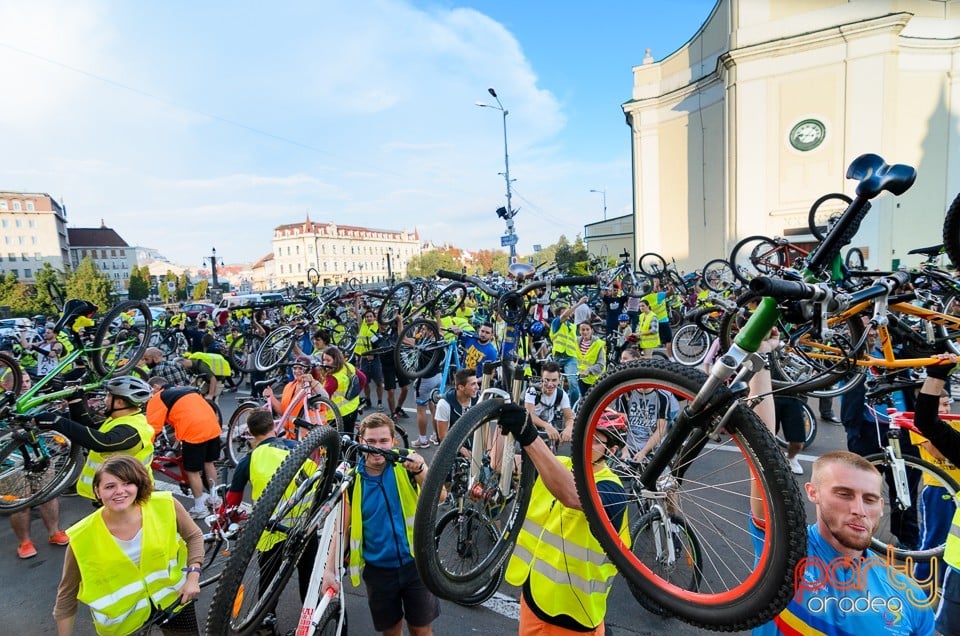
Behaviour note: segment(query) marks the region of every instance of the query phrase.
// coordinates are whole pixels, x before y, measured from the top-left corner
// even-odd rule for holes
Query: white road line
[[[519,600],[512,597],[498,592],[482,604],[482,606],[495,612],[507,618],[518,620],[519,616]]]

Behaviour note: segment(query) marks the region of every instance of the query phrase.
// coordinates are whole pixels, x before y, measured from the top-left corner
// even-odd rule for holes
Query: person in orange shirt
[[[314,364],[310,357],[303,355],[297,357],[291,365],[293,380],[285,385],[280,400],[278,400],[270,387],[266,387],[263,391],[263,396],[269,399],[275,415],[283,415],[290,406],[300,389],[308,389],[312,395],[326,395],[321,382],[314,378],[310,371]],[[291,419],[295,417],[303,417],[303,408],[300,404],[290,414]]]
[[[221,424],[213,407],[195,388],[170,386],[164,378],[155,377],[148,380],[153,393],[146,406],[146,419],[158,434],[166,423],[173,427],[175,437],[181,442],[181,453],[183,468],[194,497],[194,507],[188,511],[195,518],[202,518],[208,514],[208,507],[217,508],[221,502],[214,492],[217,477],[214,463],[221,455]],[[201,473],[205,475],[210,494],[204,492],[204,485]]]

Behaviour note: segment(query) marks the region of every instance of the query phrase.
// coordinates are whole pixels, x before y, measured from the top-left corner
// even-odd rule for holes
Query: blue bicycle
[[[396,370],[411,379],[415,379],[432,376],[441,371],[441,382],[430,397],[436,404],[447,389],[452,373],[461,367],[461,359],[459,338],[447,339],[442,332],[453,333],[438,324],[437,320],[419,319],[408,324],[400,331],[394,351],[394,359]]]

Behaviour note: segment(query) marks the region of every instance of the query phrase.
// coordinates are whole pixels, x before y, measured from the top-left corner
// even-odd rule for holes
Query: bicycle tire
[[[960,333],[956,330],[952,330],[945,325],[935,325],[936,337],[942,339],[949,352],[960,355]],[[952,293],[947,293],[942,296],[940,300],[942,307],[939,311],[944,314],[954,317],[960,317],[960,297]]]
[[[536,475],[532,461],[524,459],[511,479],[510,493],[500,494],[497,476],[490,471],[489,458],[486,453],[476,454],[471,449],[485,440],[507,439],[500,435],[496,420],[504,401],[498,397],[482,401],[468,410],[450,429],[438,448],[422,486],[414,524],[414,550],[418,571],[426,586],[438,597],[454,601],[474,597],[487,588],[505,566],[511,554],[524,519]],[[486,554],[476,559],[474,568],[450,572],[436,549],[436,530],[440,513],[455,507],[454,498],[465,508],[473,508],[491,522],[497,530],[497,539]],[[449,494],[445,501],[440,498],[445,489]],[[468,456],[461,455],[461,450],[467,451]]]
[[[236,338],[231,344],[228,353],[229,359],[233,365],[247,373],[257,370],[251,364],[252,360],[262,341],[261,337],[249,334]]]
[[[247,427],[246,421],[250,414],[258,410],[265,410],[259,402],[246,402],[239,405],[230,418],[227,429],[225,448],[226,456],[233,466],[237,466],[242,458],[250,454],[253,448],[253,438]]]
[[[378,309],[378,319],[381,324],[388,324],[394,322],[398,315],[404,315],[409,307],[414,295],[414,289],[412,284],[403,280],[392,287]]]
[[[220,537],[209,533],[204,535],[204,556],[202,564],[202,571],[199,583],[200,588],[202,589],[218,582],[222,576],[229,552],[224,553],[222,549],[226,542]]]
[[[842,214],[844,210],[838,210],[819,215],[818,214],[820,206],[827,201],[833,199],[843,200],[848,207],[852,200],[848,195],[841,193],[830,193],[820,197],[812,204],[808,214],[808,227],[812,235],[819,241],[823,241],[829,229],[833,224]]]
[[[102,318],[94,336],[90,358],[95,371],[101,376],[127,374],[136,366],[149,344],[152,331],[152,319],[150,309],[143,301],[127,300],[114,306]],[[138,312],[143,322],[142,326],[136,324],[136,317],[122,320],[121,315],[132,311]],[[105,348],[107,342],[114,343],[109,348]]]
[[[328,413],[333,415],[332,419],[328,417],[325,422],[313,422],[316,424],[329,426],[338,432],[338,437],[343,434],[344,430],[343,425],[343,416],[338,406],[329,398],[324,395],[313,395],[307,399],[307,408],[312,411],[319,411]],[[298,438],[303,436],[299,434]],[[297,430],[303,430],[302,428]]]
[[[348,613],[344,611],[342,624],[340,623],[341,601],[339,597],[332,597],[318,622],[315,631],[313,632],[315,636],[346,636],[348,633]]]
[[[0,514],[6,515],[38,505],[56,496],[66,487],[76,481],[83,467],[82,448],[60,433],[50,430],[37,432],[36,441],[27,441],[23,436],[27,433],[18,431],[0,439]]]
[[[884,502],[884,511],[871,541],[870,549],[885,559],[889,553],[898,561],[903,561],[908,557],[916,561],[928,561],[934,558],[942,559],[946,538],[943,543],[925,550],[903,547],[892,526],[894,522],[893,507],[897,497],[890,490],[892,470],[885,455],[879,453],[866,456],[865,459],[875,466],[884,476],[882,491]],[[915,517],[910,521],[918,528],[922,528],[920,494],[925,486],[926,477],[945,490],[947,496],[955,502],[960,486],[948,474],[938,467],[918,457],[904,455],[903,460],[908,473],[908,483],[911,479],[909,471],[916,470],[911,496],[913,505],[899,515]]]
[[[711,336],[697,325],[692,323],[683,326],[675,331],[672,341],[673,354],[677,361],[686,366],[697,366],[705,359],[713,340]]]
[[[5,352],[0,352],[0,393],[5,392],[11,392],[15,400],[18,395],[19,396],[23,388],[23,373],[17,360]]]
[[[944,220],[942,230],[942,234],[944,250],[947,254],[954,268],[960,268],[960,234],[960,194],[958,194],[951,203],[947,210]]]
[[[289,324],[276,328],[264,337],[254,357],[254,368],[259,371],[269,371],[277,367],[286,359],[294,344],[295,338],[295,328]]]
[[[801,450],[806,450],[813,442],[816,437],[818,428],[818,418],[812,407],[804,400],[795,396],[781,396],[785,399],[791,399],[800,402],[804,415],[805,438]],[[775,434],[775,438],[779,446],[784,449],[788,448],[788,443],[784,437],[782,429],[778,426]]]
[[[62,312],[65,302],[65,290],[57,281],[51,280],[46,281],[46,289],[51,301],[56,308],[58,313]]]
[[[847,269],[851,271],[860,271],[865,269],[865,258],[862,250],[855,247],[849,249],[845,257],[844,262]]]
[[[477,557],[482,557],[497,540],[497,531],[491,522],[478,510],[470,508],[461,511],[453,509],[443,514],[437,522],[435,530],[435,543],[434,550],[439,554],[439,559],[449,566],[447,570],[453,570],[453,561],[460,559],[475,563],[466,570],[471,571],[475,565]],[[505,567],[501,567],[499,572],[489,580],[487,584],[475,593],[455,600],[457,604],[468,607],[482,604],[496,593],[505,573]],[[464,524],[469,535],[464,536],[459,533],[464,529]],[[448,529],[454,531],[452,538]],[[480,543],[480,548],[476,549],[476,543]]]
[[[439,293],[436,299],[436,306],[442,317],[449,317],[455,315],[465,301],[467,293],[466,286],[460,282],[455,282],[448,285]]]
[[[770,273],[784,266],[784,256],[777,248],[777,244],[767,236],[755,235],[744,238],[735,245],[731,252],[729,260],[733,275],[743,283],[748,284],[750,279],[758,275]]]
[[[704,266],[701,275],[704,284],[709,290],[720,293],[737,284],[737,279],[734,275],[733,269],[730,264],[726,259],[718,258],[710,261]]]
[[[578,495],[592,532],[622,576],[655,603],[685,622],[714,630],[741,630],[760,625],[775,617],[792,598],[795,567],[806,554],[806,527],[804,505],[797,485],[783,455],[759,418],[721,387],[711,401],[718,406],[709,422],[698,423],[685,434],[682,422],[675,420],[659,453],[678,435],[687,435],[675,457],[670,458],[671,475],[669,480],[655,484],[696,534],[703,549],[704,580],[700,591],[685,590],[659,575],[629,550],[603,509],[593,472],[592,441],[604,409],[636,390],[659,389],[673,394],[679,402],[681,414],[706,381],[705,373],[675,363],[653,360],[631,362],[625,368],[603,376],[582,400],[573,435],[573,469]],[[755,553],[751,531],[751,478],[757,482],[767,532],[759,554]],[[634,468],[619,458],[608,458],[616,474],[640,477]],[[715,441],[705,433],[723,417],[726,424]]]
[[[659,253],[649,252],[641,255],[638,260],[638,267],[642,273],[648,276],[655,277],[666,271],[667,265],[666,261]]]
[[[211,634],[247,634],[252,632],[275,604],[292,574],[310,539],[306,532],[308,523],[331,483],[339,455],[339,440],[335,431],[328,427],[319,427],[311,432],[282,462],[254,506],[246,525],[224,567],[224,573],[214,593],[208,613],[205,632]],[[274,577],[261,586],[259,581],[258,544],[263,532],[282,521],[287,535],[278,554]],[[303,470],[309,466],[308,462],[317,462],[315,469]],[[305,508],[299,509],[309,496],[311,500]],[[248,605],[248,592],[256,598]],[[297,510],[292,522],[289,515]]]
[[[647,534],[652,533],[654,522],[659,516],[654,510],[649,510],[631,528],[632,550],[642,562],[651,563],[651,570],[661,573],[660,578],[676,581],[681,588],[695,592],[699,590],[703,577],[702,548],[695,534],[689,527],[683,517],[673,514],[669,514],[674,540],[681,545],[675,546],[674,565],[671,566],[657,546],[658,539],[654,537],[652,546],[644,540]],[[636,601],[647,610],[656,615],[666,617],[673,616],[670,612],[650,599],[635,586],[628,583],[629,588]],[[677,572],[677,563],[688,565],[689,571]],[[655,552],[649,556],[646,551],[652,547]]]
[[[446,344],[441,336],[436,324],[433,320],[418,319],[404,326],[399,335],[394,350],[394,361],[397,372],[410,379],[417,379],[425,376],[433,370],[443,355]]]

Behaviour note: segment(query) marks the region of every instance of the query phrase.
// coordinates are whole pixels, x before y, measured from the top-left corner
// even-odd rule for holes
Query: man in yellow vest
[[[184,354],[184,358],[179,361],[189,374],[195,376],[201,389],[205,394],[206,400],[219,404],[219,398],[222,393],[225,379],[230,377],[232,372],[229,363],[222,355],[214,353],[195,352]]]
[[[565,307],[561,301],[554,303],[554,310],[559,313],[552,321],[550,327],[550,337],[552,344],[552,353],[554,360],[562,368],[561,389],[563,378],[566,378],[568,384],[567,389],[571,405],[575,405],[580,396],[579,388],[577,382],[577,359],[579,351],[576,327],[574,323],[575,309],[588,301],[584,296],[574,306]]]
[[[556,457],[540,436],[525,410],[517,404],[506,404],[500,412],[499,424],[504,433],[512,433],[537,468],[539,475],[533,489],[527,514],[506,572],[506,581],[522,589],[518,632],[522,635],[531,634],[585,633],[603,636],[607,596],[618,572],[591,533],[576,490],[569,457]],[[600,420],[592,446],[594,478],[605,509],[625,544],[629,546],[631,540],[627,515],[627,498],[619,479],[607,465],[605,459],[625,446],[626,426],[623,416]]]
[[[121,376],[110,380],[104,386],[107,392],[105,407],[107,418],[99,428],[94,428],[93,423],[81,423],[54,413],[43,413],[36,418],[39,428],[55,430],[66,436],[73,442],[90,450],[77,485],[77,493],[81,496],[94,500],[93,479],[97,469],[107,457],[120,453],[131,455],[141,462],[152,477],[151,463],[154,449],[153,445],[154,431],[140,408],[150,399],[152,392],[146,381],[133,376]],[[81,413],[82,405],[71,404],[71,416],[83,421],[90,418]]]

